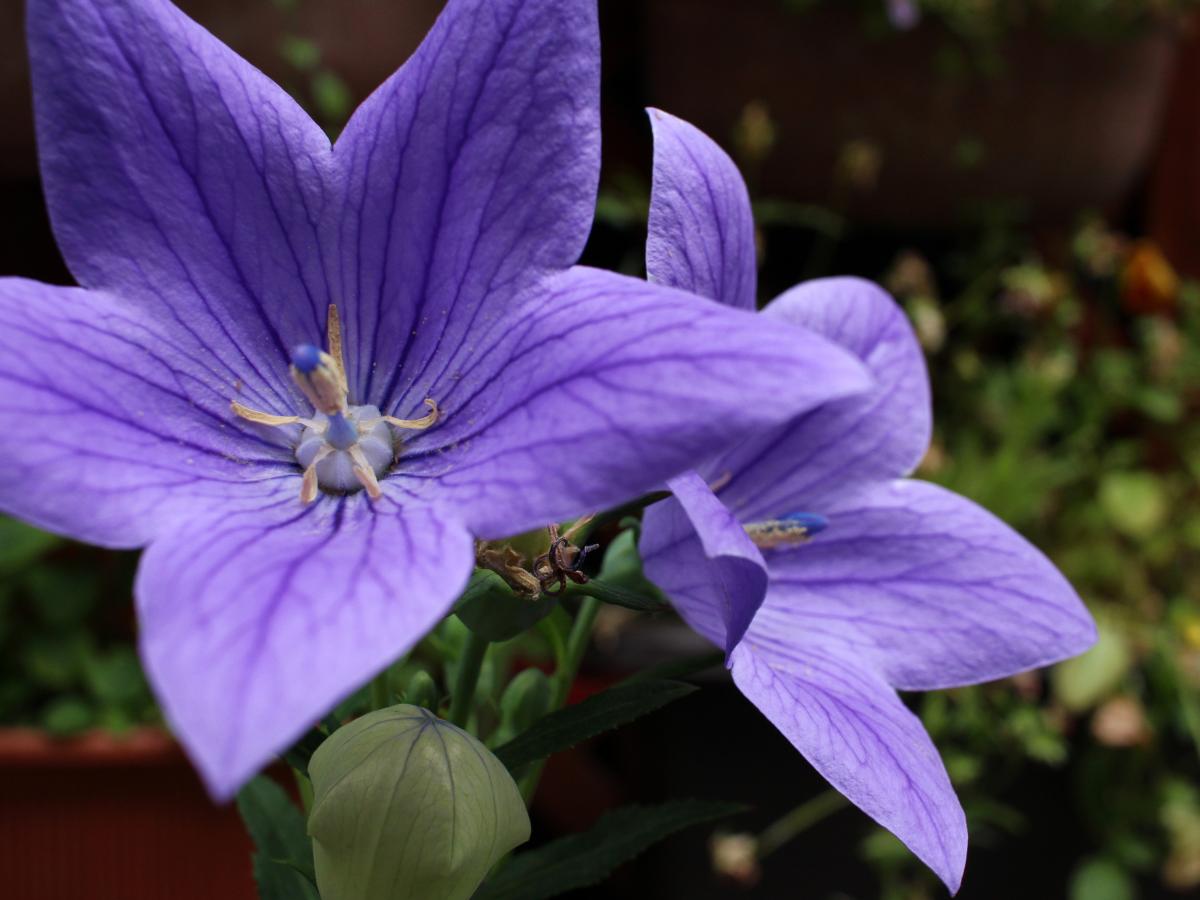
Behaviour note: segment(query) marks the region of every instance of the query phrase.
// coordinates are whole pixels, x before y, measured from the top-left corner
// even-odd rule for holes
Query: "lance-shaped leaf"
[[[305,831],[304,817],[280,787],[268,778],[259,775],[237,795],[238,810],[257,848],[253,861],[254,873],[261,900],[320,900],[313,882],[313,859],[311,845]]]
[[[322,900],[468,900],[497,860],[530,837],[530,823],[519,790],[502,764],[472,736],[416,706],[401,705],[369,714],[336,731],[314,754],[309,767],[315,794],[308,830],[313,839],[317,881]]]
[[[607,814],[591,829],[585,833],[556,840],[534,851],[518,855],[476,894],[474,900],[543,900],[601,882],[618,866],[633,859],[655,844],[688,827],[730,816],[742,811],[744,807],[734,804],[695,800],[677,800],[650,807],[630,806]]]
[[[694,686],[680,681],[642,681],[619,685],[545,717],[527,731],[497,749],[496,756],[512,771],[566,749],[594,736],[628,723],[696,690]]]

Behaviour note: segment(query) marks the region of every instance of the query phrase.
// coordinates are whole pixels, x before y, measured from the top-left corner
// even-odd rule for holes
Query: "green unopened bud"
[[[308,827],[313,840],[317,883],[323,900],[468,900],[493,865],[510,850],[529,839],[530,822],[518,788],[503,765],[472,736],[416,706],[402,705],[369,714],[336,731],[314,754],[309,767],[315,794]]]
[[[418,670],[408,680],[404,693],[404,700],[409,704],[427,709],[437,709],[440,701],[440,695],[436,684],[430,674],[424,670]]]
[[[494,740],[494,745],[505,742],[525,731],[549,712],[553,697],[553,690],[549,679],[545,673],[538,669],[526,669],[518,674],[507,687],[500,701],[501,722]]]

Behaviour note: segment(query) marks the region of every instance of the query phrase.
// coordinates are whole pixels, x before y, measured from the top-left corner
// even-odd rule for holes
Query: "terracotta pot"
[[[876,189],[852,207],[857,222],[909,226],[951,225],[965,205],[990,200],[1026,200],[1035,222],[1067,221],[1086,208],[1107,210],[1125,199],[1143,172],[1153,150],[1167,82],[1177,46],[1177,35],[1165,29],[1117,42],[1101,43],[1052,36],[1035,30],[1014,34],[999,48],[1005,71],[994,76],[968,75],[953,80],[937,74],[938,60],[955,39],[936,23],[878,37],[867,37],[854,10],[830,5],[803,15],[786,12],[778,0],[653,0],[648,5],[650,95],[653,104],[696,123],[726,145],[747,102],[764,101],[777,126],[777,144],[758,185],[762,193],[815,202],[827,202],[839,152],[849,140],[863,139],[878,147],[884,155]],[[964,145],[982,150],[975,165],[963,166]]]
[[[213,805],[177,744],[165,733],[147,728],[119,738],[98,732],[67,741],[54,740],[35,730],[0,728],[0,869],[4,874],[4,896],[21,900],[136,900],[165,897],[180,900],[257,900],[251,869],[251,845],[234,807]]]
[[[286,85],[297,80],[300,74],[290,68],[279,49],[283,35],[294,34],[315,41],[322,51],[324,64],[346,82],[355,100],[360,101],[410,56],[435,20],[445,0],[300,0],[292,13],[267,0],[175,0],[183,10],[275,80]],[[36,167],[27,59],[24,38],[24,3],[11,0],[0,5],[0,115],[5,126],[0,131],[0,178],[19,178],[35,176]]]

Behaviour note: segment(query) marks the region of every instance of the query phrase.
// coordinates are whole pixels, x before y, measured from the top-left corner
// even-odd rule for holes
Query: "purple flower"
[[[670,481],[675,497],[648,509],[641,546],[647,571],[694,628],[727,651],[735,683],[832,784],[905,843],[955,891],[961,881],[967,838],[963,814],[935,747],[895,690],[929,690],[992,680],[1078,654],[1094,642],[1094,623],[1068,583],[1039,551],[982,508],[937,486],[905,478],[927,450],[931,429],[929,385],[921,351],[904,314],[882,290],[862,280],[843,278],[808,282],[780,296],[760,314],[769,322],[804,325],[858,354],[876,378],[872,391],[828,404],[712,457],[699,469]],[[652,110],[656,145],[648,262],[651,279],[750,309],[755,292],[753,229],[747,192],[731,160],[703,134],[680,120]]]
[[[919,24],[921,16],[921,11],[917,0],[886,0],[888,18],[894,27],[899,30],[910,30]]]
[[[58,243],[82,289],[0,280],[0,508],[54,531],[110,547],[146,547],[136,585],[144,662],[169,717],[216,795],[223,798],[330,706],[413,645],[448,609],[472,572],[474,538],[498,538],[621,501],[682,470],[704,449],[867,384],[862,365],[834,344],[803,332],[777,333],[765,322],[634,280],[572,266],[588,233],[598,175],[598,50],[594,0],[452,0],[418,52],[358,110],[334,146],[284,92],[164,0],[30,0],[28,22],[43,176]]]

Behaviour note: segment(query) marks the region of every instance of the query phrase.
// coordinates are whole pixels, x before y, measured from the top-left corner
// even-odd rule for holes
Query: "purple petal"
[[[446,395],[435,397],[446,411],[441,425],[412,439],[394,476],[405,488],[462,505],[472,529],[485,538],[501,537],[617,503],[655,487],[680,472],[706,450],[866,386],[866,373],[848,353],[806,330],[788,328],[751,313],[701,301],[691,295],[605,272],[580,267],[548,281],[525,306],[497,325],[488,339],[470,342],[471,357]]]
[[[143,660],[167,715],[217,799],[228,798],[248,778],[342,698],[409,649],[445,614],[469,577],[473,562],[472,539],[459,524],[429,508],[400,506],[387,497],[374,507],[361,495],[301,508],[291,490],[281,490],[270,507],[230,514],[218,508],[174,534],[154,541],[144,556],[137,582]]]
[[[931,411],[928,378],[920,347],[904,313],[884,291],[868,282],[852,277],[811,281],[780,296],[762,314],[773,321],[804,326],[848,349],[864,362],[876,380],[873,390],[827,405],[766,434],[747,441],[707,466],[703,473],[713,480],[729,475],[732,479],[718,494],[743,522],[772,518],[797,512],[824,514],[824,505],[853,485],[908,474],[924,456],[931,434]]]
[[[732,671],[736,685],[834,787],[904,843],[956,893],[960,884],[966,859],[967,835],[965,817],[937,751],[918,719],[907,709],[889,685],[854,648],[794,629],[790,620],[776,618],[778,599],[770,594],[743,642],[732,653]]]
[[[756,308],[756,253],[754,225],[748,191],[732,159],[706,135],[688,123],[653,108],[649,112],[654,135],[654,169],[646,259],[649,278],[653,281],[675,287],[733,306],[752,310]]]
[[[48,286],[18,279],[0,279],[0,509],[71,537],[108,546],[140,547],[165,523],[237,490],[248,498],[259,497],[281,478],[299,491],[291,451],[232,427],[229,400],[233,392],[214,388],[213,361],[190,346],[175,343],[135,305],[106,294]]]
[[[853,641],[877,660],[891,685],[904,690],[928,690],[994,680],[1077,655],[1094,644],[1095,624],[1074,590],[1044,555],[1002,522],[973,503],[939,487],[918,481],[903,480],[867,486],[828,508],[829,528],[806,545],[769,555],[772,596],[779,596],[775,622],[788,621],[787,629]]]
[[[761,554],[739,522],[698,474],[690,471],[668,482],[675,497],[646,509],[640,548],[647,576],[669,596],[674,606],[693,628],[729,652],[740,641],[763,600],[767,587],[767,570]]]
[[[333,163],[327,137],[280,88],[164,0],[131,0],[119,4],[94,0],[29,0],[27,21],[42,174],[57,241],[75,277],[84,287],[110,290],[139,304],[169,326],[176,339],[208,347],[223,384],[243,383],[266,394],[275,413],[294,395],[285,369],[289,346],[322,335],[329,299],[320,244],[319,221]]]
[[[599,55],[595,0],[451,0],[417,53],[361,107],[337,143],[335,153],[348,192],[340,223],[339,293],[348,308],[350,364],[360,400],[407,415],[418,412],[425,397],[441,395],[458,367],[471,362],[474,336],[491,329],[537,279],[575,263],[590,230],[599,170]]]

